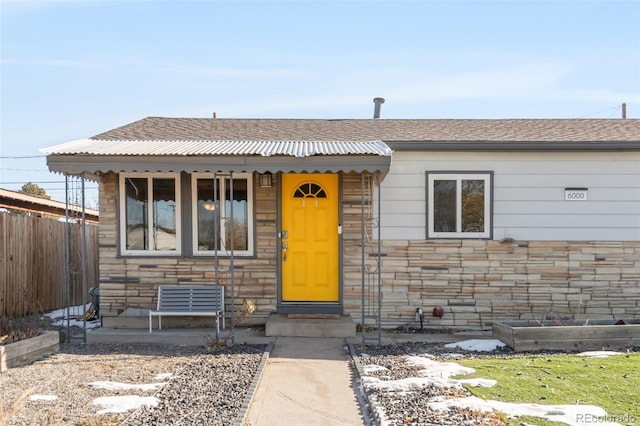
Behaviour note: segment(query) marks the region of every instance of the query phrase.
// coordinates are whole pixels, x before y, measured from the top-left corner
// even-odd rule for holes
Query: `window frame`
[[[426,171],[426,198],[427,226],[426,233],[427,239],[493,239],[493,172],[489,171]],[[484,197],[485,202],[484,206],[485,228],[484,232],[463,232],[459,230],[462,225],[462,212],[461,199],[462,195],[461,184],[463,180],[485,180]],[[456,180],[456,214],[457,232],[437,232],[433,229],[435,212],[434,207],[434,200],[435,192],[433,188],[436,180]]]
[[[191,173],[191,220],[192,226],[191,234],[192,240],[191,245],[192,255],[195,257],[208,257],[216,255],[216,250],[200,250],[198,247],[198,200],[197,187],[198,179],[217,179],[220,183],[219,191],[220,201],[220,205],[222,209],[226,208],[225,204],[226,188],[226,179],[246,179],[247,185],[247,250],[237,250],[235,247],[232,255],[240,257],[249,257],[254,256],[255,245],[254,210],[254,175],[251,173]],[[223,237],[222,242],[222,246],[217,252],[217,256],[229,256],[230,252],[224,247],[225,241]],[[225,235],[224,220],[221,224],[219,235]],[[223,210],[223,215],[227,214]]]
[[[163,173],[123,172],[119,174],[119,186],[118,190],[119,198],[119,213],[118,232],[120,240],[120,255],[125,256],[143,256],[147,257],[164,256],[178,257],[182,255],[182,229],[183,225],[181,216],[182,210],[181,185],[180,173]],[[126,198],[125,181],[128,178],[146,178],[148,187],[148,199],[153,200],[153,179],[166,179],[170,178],[174,180],[175,196],[175,204],[176,250],[157,250],[153,249],[153,234],[151,231],[153,228],[153,209],[148,208],[147,211],[149,225],[149,249],[143,250],[130,250],[126,248],[127,234]]]

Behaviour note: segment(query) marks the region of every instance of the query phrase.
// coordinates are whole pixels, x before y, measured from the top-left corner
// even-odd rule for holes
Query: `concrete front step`
[[[307,319],[302,315],[291,316],[280,314],[271,314],[267,322],[265,330],[266,336],[298,337],[311,337],[334,338],[342,337],[347,338],[351,338],[356,336],[356,323],[352,320],[350,316],[339,316],[329,315],[325,316],[317,315],[319,316],[310,315]]]

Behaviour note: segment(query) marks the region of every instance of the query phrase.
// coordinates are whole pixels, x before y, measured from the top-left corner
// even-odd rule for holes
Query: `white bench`
[[[216,320],[216,330],[219,334],[219,319],[222,318],[223,328],[225,328],[224,305],[224,287],[220,285],[176,286],[164,285],[159,287],[158,293],[157,310],[149,310],[149,332],[152,333],[152,317],[157,315],[159,329],[162,330],[162,316],[213,316]]]

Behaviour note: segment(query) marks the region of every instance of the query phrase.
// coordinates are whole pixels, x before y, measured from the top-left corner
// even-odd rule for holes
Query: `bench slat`
[[[149,328],[152,333],[152,316],[159,316],[159,327],[161,330],[161,318],[163,315],[174,316],[182,315],[187,316],[191,314],[200,316],[209,315],[216,317],[216,323],[217,331],[219,331],[219,318],[222,317],[224,326],[224,287],[219,285],[212,286],[159,286],[158,291],[158,298],[157,309],[154,311],[149,311]]]

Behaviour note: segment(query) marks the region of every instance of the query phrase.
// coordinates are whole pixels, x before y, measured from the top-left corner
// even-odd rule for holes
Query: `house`
[[[348,314],[356,321],[391,327],[415,321],[417,310],[423,310],[428,326],[485,329],[498,320],[540,319],[546,316],[594,318],[640,318],[640,119],[558,119],[448,120],[356,119],[352,120],[171,118],[149,117],[91,137],[46,149],[49,170],[88,177],[99,182],[101,311],[104,325],[137,321],[126,313],[154,307],[159,284],[222,283],[234,298],[236,312],[248,298],[257,305],[251,322],[265,323],[271,314]]]
[[[4,189],[0,189],[0,209],[23,212],[24,214],[35,215],[39,217],[47,216],[53,218],[66,219],[67,215],[74,217],[82,217],[82,208],[71,204],[67,205],[63,202],[55,201],[18,192]],[[85,218],[87,222],[94,223],[98,223],[99,211],[85,208]]]

